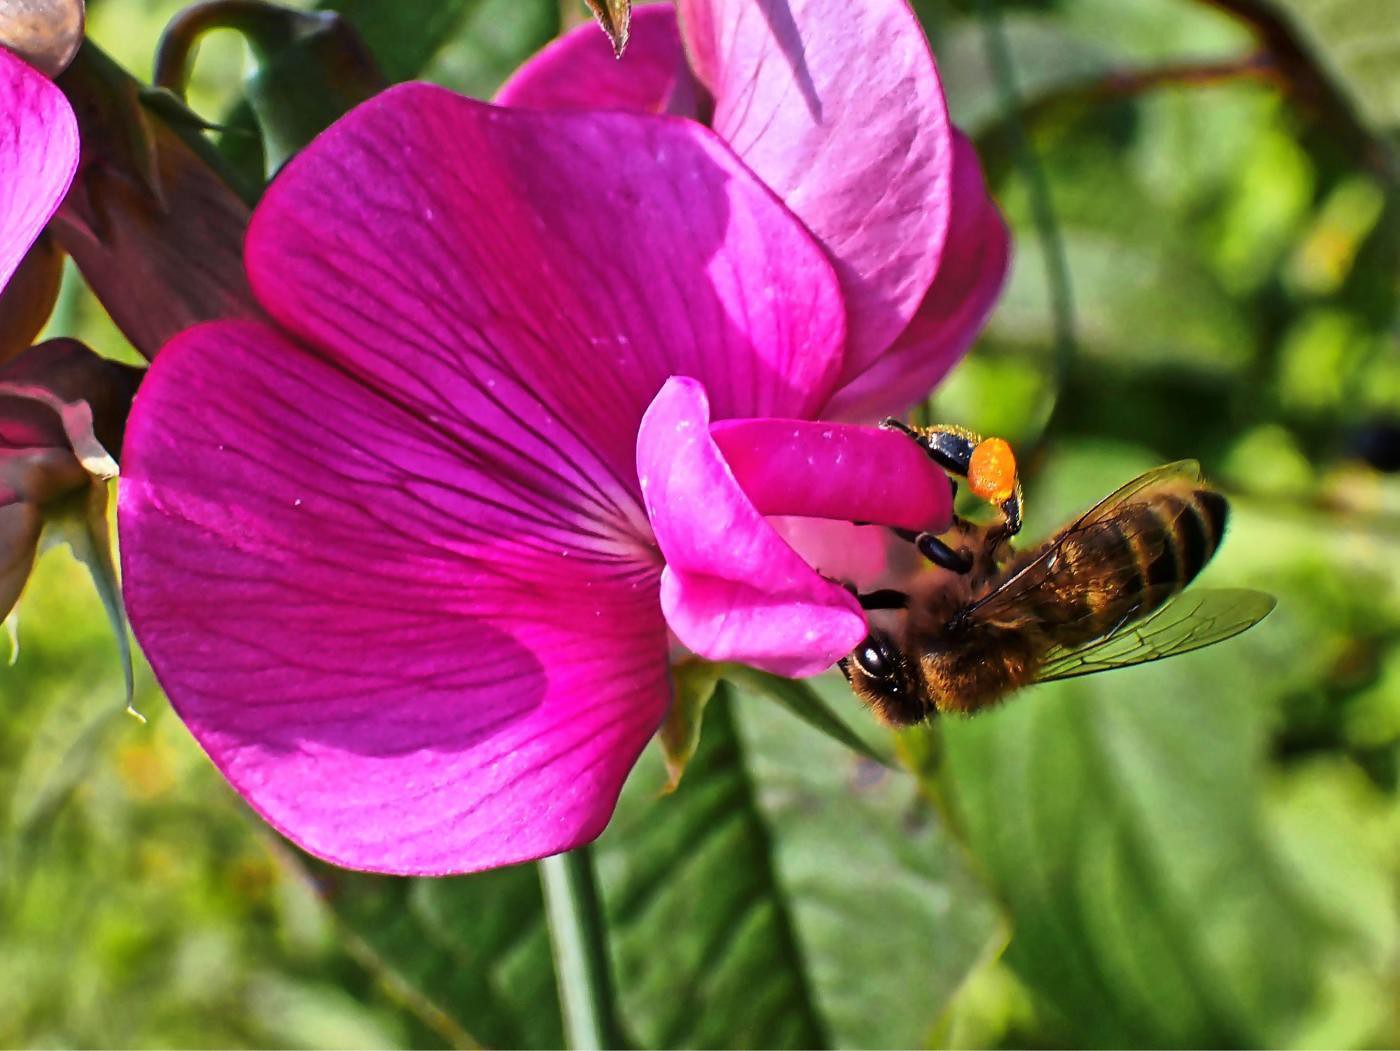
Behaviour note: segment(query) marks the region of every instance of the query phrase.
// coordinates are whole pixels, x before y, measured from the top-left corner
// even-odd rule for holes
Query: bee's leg
[[[907,608],[909,601],[909,597],[906,593],[893,589],[881,589],[866,593],[855,593],[862,609],[867,610],[898,610]]]
[[[848,581],[839,581],[826,577],[833,583],[838,584],[856,597],[863,610],[898,610],[908,608],[909,596],[904,592],[893,589],[880,589],[866,593],[861,593],[854,584]]]
[[[902,539],[914,544],[922,556],[941,568],[961,575],[970,571],[973,564],[972,558],[952,548],[933,534],[896,528],[891,530]]]
[[[985,442],[981,435],[954,425],[938,425],[918,430],[891,416],[881,421],[882,428],[900,431],[915,440],[938,465],[952,476],[968,477],[973,464],[974,453],[985,444],[989,448],[998,445],[1005,454],[1013,480],[1015,467],[1010,458],[1010,448],[998,438]],[[1003,538],[1010,538],[1020,531],[1022,524],[1022,491],[1018,480],[1014,480],[1012,491],[1002,501],[994,501],[1005,517],[1001,534]],[[973,491],[980,496],[987,496],[973,480]]]
[[[887,417],[878,424],[883,429],[897,430],[907,435],[923,448],[938,465],[951,474],[966,477],[973,451],[981,440],[980,436],[964,429],[949,425],[920,429],[914,428],[893,417]]]
[[[929,533],[922,533],[917,535],[914,541],[919,553],[939,567],[961,575],[970,572],[973,566],[973,559],[969,556],[953,549],[934,535]]]

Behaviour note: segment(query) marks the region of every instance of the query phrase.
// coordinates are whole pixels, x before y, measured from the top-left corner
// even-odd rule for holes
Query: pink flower
[[[903,5],[872,0],[855,8],[885,11],[878,48],[838,55],[823,5],[794,5],[792,39],[741,38],[760,67],[803,58],[809,87],[744,131],[748,154],[690,120],[637,112],[499,109],[420,84],[398,87],[356,109],[292,162],[255,212],[245,252],[253,293],[281,329],[237,321],[196,327],[164,348],[143,385],[128,427],[120,508],[128,606],[134,627],[177,710],[233,785],[273,825],[313,853],[351,867],[403,873],[466,872],[540,857],[592,840],[607,822],[624,778],[669,705],[669,633],[700,654],[798,676],[821,671],[861,640],[865,623],[851,594],[812,569],[775,531],[765,516],[798,515],[940,529],[950,516],[947,480],[901,435],[818,419],[854,405],[863,377],[901,354],[926,365],[904,342],[937,282],[991,296],[976,279],[943,272],[952,195],[953,150],[927,48]],[[897,82],[923,101],[899,123],[842,119],[860,79],[893,56],[909,65]],[[786,183],[755,162],[790,148],[806,160]],[[865,155],[898,165],[860,201],[851,171],[874,172]],[[750,113],[786,86],[748,75]],[[632,45],[659,23],[643,8]],[[748,34],[768,23],[731,15]]]
[[[25,347],[45,319],[31,310],[4,302],[3,293],[46,224],[57,209],[75,174],[78,158],[78,135],[75,117],[63,94],[44,76],[0,46],[0,326],[0,360]],[[23,331],[9,332],[10,327],[21,327]]]

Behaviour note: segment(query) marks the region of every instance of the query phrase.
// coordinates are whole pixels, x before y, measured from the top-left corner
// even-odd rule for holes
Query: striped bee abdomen
[[[1217,549],[1222,539],[1228,515],[1228,506],[1224,497],[1210,489],[1197,489],[1184,493],[1164,493],[1139,505],[1141,515],[1151,519],[1141,524],[1141,531],[1130,540],[1142,578],[1140,588],[1161,595],[1153,604],[1153,608],[1194,580]]]
[[[1147,490],[1114,509],[1113,513],[1077,530],[1072,530],[1060,540],[1044,582],[1034,595],[1035,612],[1061,645],[1077,645],[1152,613],[1191,582],[1214,554],[1223,537],[1228,511],[1226,500],[1211,489],[1173,486]]]

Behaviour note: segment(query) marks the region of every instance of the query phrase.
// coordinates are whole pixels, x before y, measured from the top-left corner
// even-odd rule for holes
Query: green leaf
[[[463,877],[436,879],[405,879],[346,872],[298,855],[294,863],[311,879],[337,921],[352,951],[420,1021],[452,1046],[560,1047],[564,1041],[538,875],[534,866],[523,866]]]
[[[558,5],[548,0],[324,0],[316,8],[341,12],[368,46],[381,72],[390,83],[422,77],[485,98],[522,60],[554,36],[558,29]],[[237,106],[222,123],[230,130],[220,139],[220,150],[248,180],[259,180],[265,163],[251,108],[244,102]]]
[[[657,801],[654,794],[665,777],[657,750],[648,750],[626,790],[614,822],[597,845],[598,866],[610,923],[622,1020],[640,1046],[915,1046],[924,1044],[957,987],[998,936],[996,912],[962,865],[961,856],[907,777],[889,772],[767,704],[722,682],[707,709],[701,744],[678,791]]]
[[[1364,121],[1376,131],[1391,133],[1400,131],[1400,0],[1271,0],[1273,4],[1297,32],[1306,47],[1355,103]]]
[[[1332,967],[1341,959],[1356,964],[1378,955],[1355,932],[1394,923],[1394,909],[1369,913],[1360,900],[1347,910],[1351,931],[1321,907],[1267,816],[1266,735],[1279,699],[1309,681],[1304,663],[1323,640],[1284,598],[1279,616],[1238,639],[1157,665],[1033,688],[985,716],[942,722],[943,765],[938,783],[952,802],[967,842],[1011,915],[1013,938],[1003,958],[1059,1030],[1056,1040],[1084,1046],[1293,1046],[1318,1023],[1314,1012]],[[1273,522],[1240,513],[1210,574],[1214,580],[1269,585],[1247,560],[1289,560],[1261,531]],[[1055,490],[1032,492],[1032,501],[1063,515],[1103,488],[1132,468],[1110,469],[1098,460],[1062,457]],[[1344,849],[1342,830],[1332,821],[1333,850]],[[1366,903],[1385,900],[1372,886]]]
[[[381,69],[390,81],[407,80],[417,76],[445,43],[460,31],[473,10],[481,5],[480,0],[326,0],[315,5],[320,9],[338,11],[346,17],[369,45]]]

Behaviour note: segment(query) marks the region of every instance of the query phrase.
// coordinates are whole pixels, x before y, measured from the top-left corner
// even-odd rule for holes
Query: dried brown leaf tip
[[[0,0],[0,45],[15,53],[50,78],[63,71],[72,59],[83,39],[85,10],[83,0]]]
[[[628,43],[632,0],[585,0],[596,20],[612,41],[615,54],[620,59]]]

